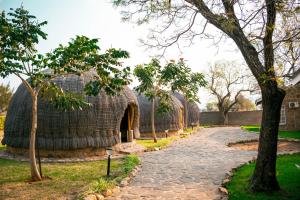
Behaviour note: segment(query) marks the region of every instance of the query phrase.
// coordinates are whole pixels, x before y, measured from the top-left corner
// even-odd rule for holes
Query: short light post
[[[168,131],[170,130],[165,130],[165,135],[167,139],[168,136]]]
[[[110,176],[110,166],[111,156],[113,152],[112,148],[111,147],[107,147],[109,148],[106,148],[106,151],[108,155],[107,168],[107,176]]]

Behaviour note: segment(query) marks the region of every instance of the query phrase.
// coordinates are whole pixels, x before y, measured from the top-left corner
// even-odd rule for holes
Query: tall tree
[[[0,84],[0,113],[6,111],[7,108],[10,100],[12,96],[13,93],[11,88],[10,87],[8,83],[8,85]]]
[[[188,110],[188,103],[191,102],[199,102],[198,92],[199,92],[200,87],[206,86],[206,82],[202,73],[196,72],[192,72],[191,68],[187,66],[183,58],[181,58],[178,62],[172,61],[166,65],[166,66],[162,73],[163,73],[163,78],[169,80],[171,85],[171,90],[174,92],[178,92],[183,95],[184,99],[184,108],[185,118],[184,116],[185,122],[185,128],[188,128],[188,117],[189,119]]]
[[[32,179],[38,181],[42,179],[37,168],[35,154],[35,146],[37,123],[37,104],[39,95],[54,104],[56,108],[61,110],[72,109],[80,109],[89,105],[84,99],[82,94],[69,93],[64,91],[52,81],[57,77],[72,74],[79,75],[90,70],[95,70],[97,74],[92,81],[85,86],[85,91],[87,95],[97,95],[102,88],[107,93],[113,95],[122,89],[129,81],[128,76],[129,72],[129,68],[119,69],[121,65],[119,58],[128,58],[129,54],[125,51],[113,49],[108,49],[104,54],[99,53],[98,39],[90,39],[84,36],[78,36],[70,41],[66,46],[61,45],[52,52],[43,55],[38,53],[36,46],[41,38],[46,39],[47,34],[42,31],[42,27],[48,22],[38,22],[35,17],[22,7],[12,10],[7,14],[3,11],[0,18],[0,76],[4,78],[10,75],[14,75],[18,77],[26,87],[32,98],[32,119],[29,150],[31,173]]]
[[[222,116],[224,125],[228,124],[228,113],[237,103],[238,105],[240,95],[244,92],[250,92],[255,90],[254,83],[253,85],[249,74],[239,66],[239,64],[235,62],[229,62],[221,61],[223,62],[218,62],[211,66],[208,75],[209,83],[207,88],[208,88],[212,95],[216,96],[217,102],[217,107]]]
[[[159,1],[147,0],[114,0],[116,5],[123,6],[126,10],[122,12],[125,20],[135,20],[139,24],[148,23],[154,23],[154,28],[149,33],[148,41],[144,41],[146,46],[161,49],[163,54],[167,48],[175,44],[179,46],[186,42],[191,45],[196,39],[203,38],[216,38],[216,42],[220,38],[215,33],[223,34],[221,38],[231,38],[242,54],[249,68],[256,79],[261,89],[263,110],[258,153],[256,165],[250,186],[253,191],[270,191],[279,189],[279,185],[276,178],[276,164],[278,132],[281,105],[286,91],[279,89],[274,64],[274,51],[285,41],[294,39],[300,34],[299,21],[289,31],[290,35],[281,35],[279,34],[274,37],[274,33],[282,31],[276,26],[276,22],[282,21],[283,14],[285,13],[288,21],[295,18],[299,18],[299,5],[296,0],[284,0],[280,1],[268,0],[260,1],[246,0],[242,1],[226,0],[181,0],[167,1],[163,0]]]
[[[136,76],[140,83],[137,87],[135,87],[136,91],[140,94],[144,94],[151,102],[151,121],[152,133],[153,139],[156,144],[157,140],[155,128],[155,120],[156,106],[157,108],[157,112],[160,114],[167,112],[171,109],[170,104],[171,99],[170,92],[168,84],[168,76],[162,76],[163,67],[162,67],[157,59],[152,59],[150,63],[137,66],[134,70],[134,75]],[[159,105],[155,106],[156,100],[159,100]]]

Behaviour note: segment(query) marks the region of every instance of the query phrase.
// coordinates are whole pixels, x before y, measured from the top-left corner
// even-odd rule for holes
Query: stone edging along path
[[[106,199],[113,200],[140,199],[191,199],[198,199],[202,200],[209,199],[227,199],[227,195],[221,193],[223,184],[231,174],[231,170],[254,159],[257,155],[257,151],[246,151],[228,147],[227,144],[244,140],[251,140],[258,139],[257,133],[246,133],[238,127],[219,127],[217,128],[205,128],[183,140],[175,141],[169,148],[158,151],[146,153],[141,156],[142,160],[142,170],[134,177],[129,185],[120,189],[121,191]]]

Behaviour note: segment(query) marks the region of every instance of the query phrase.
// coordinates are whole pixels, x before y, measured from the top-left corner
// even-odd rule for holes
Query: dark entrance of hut
[[[131,131],[132,129],[133,118],[134,112],[132,106],[128,105],[128,106],[125,111],[123,117],[121,121],[120,127],[121,137],[121,142],[129,142],[128,137],[130,129]]]

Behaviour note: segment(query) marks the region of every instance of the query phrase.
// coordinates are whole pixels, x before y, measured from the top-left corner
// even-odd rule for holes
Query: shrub
[[[129,155],[123,159],[125,159],[125,161],[123,167],[123,172],[126,174],[130,173],[136,165],[138,165],[140,162],[139,158],[135,155]]]
[[[97,193],[101,193],[106,190],[109,189],[113,188],[115,186],[115,182],[101,177],[102,178],[100,178],[91,185],[91,191]]]

